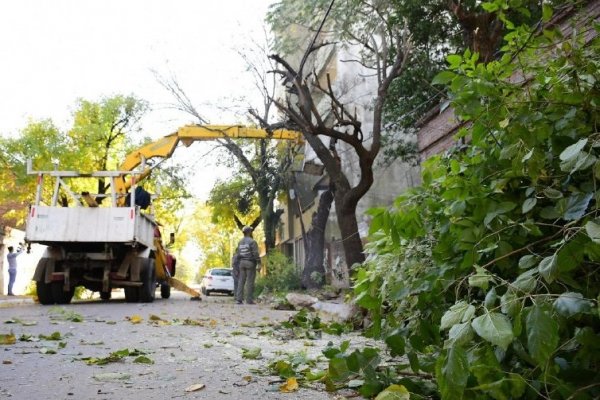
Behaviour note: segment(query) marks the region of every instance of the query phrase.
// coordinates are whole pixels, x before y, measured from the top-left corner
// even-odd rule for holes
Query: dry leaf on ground
[[[193,392],[201,390],[205,388],[205,384],[194,384],[192,385],[191,385],[186,388],[185,387],[185,392]]]
[[[298,383],[295,377],[291,377],[286,380],[286,382],[279,387],[280,391],[284,393],[289,393],[297,391],[299,387]]]

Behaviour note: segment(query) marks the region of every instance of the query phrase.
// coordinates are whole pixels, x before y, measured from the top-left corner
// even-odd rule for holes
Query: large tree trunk
[[[344,193],[339,193],[336,188],[335,196],[336,214],[341,235],[341,239],[349,272],[355,264],[362,264],[365,260],[365,256],[363,252],[363,244],[358,229],[358,225],[356,215],[356,210],[357,204],[353,202],[349,205]]]
[[[262,219],[263,221],[263,226],[265,237],[265,248],[267,253],[271,250],[275,248],[276,242],[276,230],[283,210],[278,210],[266,209]]]
[[[313,289],[322,287],[324,283],[325,271],[324,264],[325,230],[334,196],[331,188],[330,188],[320,196],[317,212],[313,214],[310,228],[305,236],[306,244],[305,265],[302,274],[301,282],[303,287],[307,289]]]

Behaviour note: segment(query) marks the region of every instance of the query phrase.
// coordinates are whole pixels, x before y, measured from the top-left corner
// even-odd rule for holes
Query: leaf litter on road
[[[16,343],[16,338],[15,336],[12,332],[8,334],[0,334],[0,345],[11,345]]]

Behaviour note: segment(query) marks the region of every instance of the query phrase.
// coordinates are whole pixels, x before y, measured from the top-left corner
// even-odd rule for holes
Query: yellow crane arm
[[[118,168],[119,171],[132,171],[141,164],[143,160],[148,160],[155,157],[164,158],[169,158],[175,150],[180,141],[187,147],[193,142],[211,140],[228,137],[233,138],[270,139],[283,140],[302,141],[302,135],[300,132],[284,129],[280,129],[268,132],[264,129],[232,125],[187,125],[180,128],[175,132],[153,142],[149,143],[129,154],[124,161]],[[132,185],[132,181],[127,181],[125,176],[123,176],[115,181],[117,195],[125,195]],[[152,168],[148,168],[136,177],[138,181],[146,177],[150,172]]]

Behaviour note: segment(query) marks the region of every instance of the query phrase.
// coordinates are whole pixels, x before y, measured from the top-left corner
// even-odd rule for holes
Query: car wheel
[[[167,299],[170,297],[171,291],[171,286],[167,284],[161,284],[161,296],[163,299]]]

